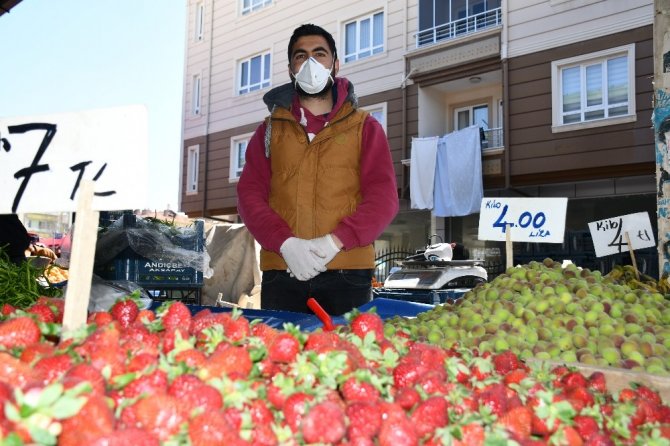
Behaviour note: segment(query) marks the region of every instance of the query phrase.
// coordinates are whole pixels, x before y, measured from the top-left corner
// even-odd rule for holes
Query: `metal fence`
[[[391,247],[384,250],[380,250],[376,252],[374,277],[377,282],[383,283],[389,274],[390,270],[395,266],[399,266],[401,261],[410,255],[415,254],[415,251],[405,247]]]
[[[501,8],[495,8],[476,14],[467,16],[457,20],[430,28],[420,30],[415,36],[417,48],[425,45],[437,43],[442,40],[451,39],[476,32],[491,27],[500,25],[502,22],[502,12]]]

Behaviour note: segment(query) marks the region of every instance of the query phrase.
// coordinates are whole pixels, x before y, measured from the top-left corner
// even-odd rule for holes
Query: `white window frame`
[[[239,143],[246,143],[245,153],[253,133],[254,132],[240,135],[238,135],[231,137],[230,142],[230,152],[229,175],[229,182],[232,183],[238,182],[243,168],[244,167],[239,165]]]
[[[193,116],[201,116],[201,109],[202,105],[201,101],[202,91],[202,84],[200,72],[193,75],[192,80],[191,110]]]
[[[238,60],[236,69],[237,73],[237,77],[235,95],[240,96],[259,91],[261,91],[272,86],[272,52],[268,50],[261,53],[258,53],[244,59]],[[250,82],[251,76],[251,61],[257,57],[261,57],[261,82],[253,85],[249,83],[243,88],[247,90],[243,92],[242,79],[243,64],[247,63],[249,68],[248,73],[248,82]],[[263,78],[265,71],[265,59],[269,54],[269,63],[270,67],[267,80]],[[256,86],[258,84],[258,88],[252,90],[252,87]]]
[[[269,6],[273,3],[273,0],[239,0],[240,14],[243,15],[247,15],[253,12],[255,12],[265,8]],[[245,6],[245,2],[248,3],[248,6]]]
[[[198,192],[199,164],[199,155],[200,145],[192,145],[187,148],[187,167],[186,190],[186,195],[196,195]]]
[[[364,60],[382,54],[386,51],[387,25],[387,19],[385,10],[378,10],[371,13],[343,23],[342,28],[342,40],[343,56],[340,58],[343,63],[352,63],[360,60]],[[360,23],[367,18],[370,22],[370,47],[363,49],[360,46],[361,41],[360,36]],[[356,24],[356,48],[355,53],[347,54],[347,34],[346,32],[347,26],[354,23]],[[382,27],[383,33],[381,45],[374,45],[373,41],[374,35],[374,17],[380,13],[382,16]],[[359,56],[362,51],[369,51],[370,54],[363,56]],[[380,47],[382,51],[373,52]],[[348,60],[351,56],[353,59]]]
[[[204,31],[205,11],[205,7],[203,2],[196,3],[195,14],[195,29],[194,38],[195,42],[204,40]]]
[[[551,62],[552,88],[552,133],[556,133],[618,124],[637,121],[635,97],[636,96],[635,85],[635,43],[623,46]],[[562,91],[561,76],[562,70],[578,66],[582,67],[596,63],[601,61],[605,62],[609,59],[626,55],[628,60],[628,115],[611,117],[565,124],[562,123]],[[582,87],[580,112],[589,111],[584,106],[586,93]],[[606,85],[603,85],[603,106],[606,114],[608,109],[606,98]],[[584,84],[583,73],[582,74],[582,85]]]
[[[453,129],[455,132],[458,128],[458,113],[462,111],[469,111],[469,122],[468,126],[474,125],[473,121],[474,117],[474,109],[483,107],[487,107],[487,113],[490,121],[491,114],[490,105],[487,103],[478,103],[470,105],[456,108],[455,108],[453,112]],[[488,128],[492,128],[493,127],[489,121]]]
[[[382,113],[382,119],[383,120],[379,121],[385,133],[387,133],[387,103],[383,102],[362,107],[360,108],[367,111],[370,113],[380,110]]]

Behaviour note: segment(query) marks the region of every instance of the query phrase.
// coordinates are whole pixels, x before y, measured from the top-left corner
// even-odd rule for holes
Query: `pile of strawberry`
[[[604,374],[597,372],[588,377],[565,367],[528,367],[509,351],[494,355],[458,348],[446,349],[410,340],[401,333],[390,340],[383,335],[383,321],[374,313],[351,314],[349,325],[334,331],[303,332],[288,324],[280,331],[258,320],[250,321],[238,312],[212,312],[207,309],[194,314],[180,302],[166,303],[155,312],[140,310],[131,298],[117,302],[109,312],[92,313],[86,328],[66,338],[59,335],[62,306],[58,300],[42,299],[28,310],[2,309],[0,340],[0,445],[32,444],[69,446],[218,445],[283,445],[318,444],[399,446],[410,445],[481,445],[485,444],[566,445],[670,444],[670,408],[662,402],[658,393],[645,386],[633,386],[613,395],[607,392]]]

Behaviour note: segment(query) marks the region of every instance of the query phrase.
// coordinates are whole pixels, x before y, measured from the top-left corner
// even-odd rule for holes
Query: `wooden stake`
[[[91,285],[99,219],[99,212],[92,210],[92,202],[94,194],[94,183],[90,181],[82,181],[78,193],[79,194],[75,226],[72,243],[72,249],[70,263],[70,271],[66,295],[63,322],[63,333],[65,337],[70,333],[86,324]]]
[[[636,279],[640,280],[639,279],[639,272],[637,266],[636,260],[633,248],[630,239],[629,234],[626,230],[625,235],[626,239],[633,266],[635,270]]]
[[[513,247],[511,239],[511,229],[512,225],[508,224],[506,227],[506,264],[507,268],[513,267]]]

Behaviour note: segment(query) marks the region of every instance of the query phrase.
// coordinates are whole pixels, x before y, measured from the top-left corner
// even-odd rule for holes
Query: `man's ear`
[[[333,68],[335,77],[338,74],[339,70],[339,59],[336,59],[334,63],[334,68]]]

